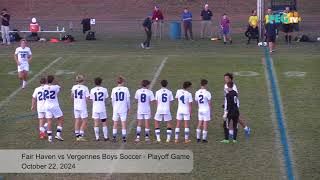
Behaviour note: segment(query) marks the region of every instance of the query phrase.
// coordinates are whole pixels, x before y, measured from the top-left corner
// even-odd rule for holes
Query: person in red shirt
[[[152,13],[152,21],[154,25],[153,24],[154,28],[154,34],[157,38],[158,35],[161,40],[162,35],[162,29],[164,17],[163,18],[163,13],[161,11],[159,6],[157,4],[154,8],[154,9]]]

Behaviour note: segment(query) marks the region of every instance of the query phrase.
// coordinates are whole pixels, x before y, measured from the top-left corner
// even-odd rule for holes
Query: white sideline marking
[[[151,91],[161,73],[162,69],[164,68],[165,64],[168,59],[168,57],[164,57],[162,61],[153,77],[153,78],[150,85],[150,86]],[[111,172],[106,175],[107,178],[111,178],[112,173],[113,175],[112,170],[114,169],[115,165],[118,161],[117,159],[116,161],[112,161]],[[137,121],[133,120],[132,120],[129,125],[128,133],[127,134],[127,138],[130,133],[133,127],[135,122]],[[123,150],[125,144],[123,143],[122,143],[119,148],[118,150]]]
[[[46,71],[53,65],[62,59],[62,57],[59,57],[53,61],[49,64],[36,74],[28,81],[27,80],[27,85],[31,83],[33,81],[39,76]],[[13,92],[4,100],[0,102],[0,108],[7,103],[21,91],[23,89],[20,87]]]

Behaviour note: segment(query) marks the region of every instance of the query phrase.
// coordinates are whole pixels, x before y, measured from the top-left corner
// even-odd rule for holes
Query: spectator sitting
[[[32,18],[31,22],[29,26],[29,29],[31,33],[31,36],[38,36],[38,34],[36,34],[40,31],[40,27],[38,23],[37,22],[36,18]]]
[[[258,18],[256,10],[252,10],[252,15],[249,17],[248,24],[249,22],[247,30],[245,33],[245,34],[248,38],[247,44],[250,44],[250,40],[252,39],[256,39],[258,44],[259,40],[259,36],[258,25]]]
[[[226,14],[225,13],[222,17],[221,22],[220,20],[220,24],[222,32],[224,44],[226,44],[226,43],[228,39],[231,45],[232,43],[232,41],[230,33],[230,21]]]
[[[188,11],[188,8],[185,8],[183,13],[182,16],[184,31],[185,35],[185,39],[188,40],[189,40],[188,34],[188,30],[189,32],[191,41],[192,39],[193,41],[192,28],[192,13]]]
[[[152,21],[154,25],[154,35],[156,36],[160,35],[159,36],[161,40],[162,34],[162,26],[164,18],[163,13],[161,11],[159,6],[157,4],[154,8],[152,15]]]

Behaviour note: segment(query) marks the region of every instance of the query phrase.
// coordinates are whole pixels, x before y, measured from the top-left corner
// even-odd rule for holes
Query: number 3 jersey
[[[90,97],[90,93],[88,87],[84,85],[78,84],[79,85],[74,85],[71,90],[72,96],[73,94],[74,104],[74,110],[78,110],[83,111],[87,110],[87,98]]]
[[[199,112],[206,113],[206,112],[210,112],[210,109],[209,102],[211,99],[211,93],[205,89],[198,89],[200,90],[196,91],[195,96],[195,101],[197,101],[199,109]]]
[[[112,89],[111,97],[113,106],[113,113],[127,113],[128,109],[130,109],[130,93],[127,87],[119,86]]]
[[[40,112],[45,112],[45,106],[44,108],[45,101],[44,92],[45,88],[44,90],[44,84],[43,86],[37,87],[34,91],[33,95],[32,96],[35,100],[36,98],[37,104],[37,111]]]
[[[45,101],[44,105],[45,109],[52,109],[59,108],[58,94],[60,91],[60,87],[59,85],[55,85],[47,84],[48,85],[44,85],[44,91]]]
[[[175,98],[179,99],[178,100],[178,107],[177,114],[190,114],[189,103],[191,103],[193,101],[192,94],[189,92],[183,89],[178,89],[180,90],[177,90]]]
[[[157,102],[157,110],[156,114],[171,114],[170,109],[170,104],[172,100],[173,102],[173,95],[171,91],[165,88],[162,88],[156,92],[155,99]]]
[[[102,112],[106,112],[105,99],[107,99],[109,97],[107,89],[103,87],[99,86],[92,88],[90,92],[90,98],[92,101],[93,107],[92,105],[92,110],[93,114],[94,112],[98,113]]]
[[[154,100],[155,99],[154,96],[153,92],[151,90],[144,88],[140,88],[142,89],[138,89],[135,94],[135,98],[138,102],[138,108],[137,113],[140,114],[149,114],[151,113],[150,102]]]

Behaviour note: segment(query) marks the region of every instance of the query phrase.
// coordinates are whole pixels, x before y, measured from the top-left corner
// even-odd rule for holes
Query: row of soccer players
[[[76,75],[76,84],[71,88],[71,97],[74,103],[75,131],[76,141],[86,141],[84,134],[87,124],[88,113],[87,110],[87,101],[92,100],[92,117],[94,121],[95,140],[100,141],[99,128],[102,123],[103,137],[105,141],[109,140],[105,100],[109,97],[107,89],[101,86],[103,80],[99,77],[94,79],[95,87],[90,90],[84,84],[84,79],[83,75]],[[170,110],[170,106],[174,99],[172,92],[167,87],[168,83],[166,79],[161,81],[161,89],[156,92],[155,96],[149,88],[150,84],[148,80],[141,81],[141,89],[136,90],[135,97],[138,104],[137,115],[136,142],[140,141],[141,132],[143,121],[145,126],[145,142],[150,143],[150,135],[151,103],[156,101],[157,107],[155,115],[155,134],[158,142],[161,142],[160,133],[160,122],[165,121],[167,125],[167,135],[166,142],[170,142],[172,134],[172,119]],[[37,109],[39,121],[40,138],[44,139],[47,133],[49,142],[53,142],[52,133],[52,119],[57,118],[57,130],[55,138],[58,140],[63,141],[61,134],[63,125],[63,114],[59,106],[58,99],[58,95],[60,87],[52,75],[40,80],[41,86],[36,88],[32,96],[32,110]],[[126,124],[127,116],[130,111],[130,94],[128,88],[124,86],[126,81],[121,76],[117,78],[117,86],[112,89],[111,96],[113,111],[113,119],[112,141],[116,143],[117,137],[118,124],[121,120],[122,132],[122,143],[126,142],[127,129]],[[189,91],[192,84],[188,81],[183,83],[183,88],[178,90],[175,97],[178,101],[177,119],[175,131],[175,143],[179,142],[180,127],[182,122],[184,123],[184,143],[190,143],[189,135],[190,131],[189,127],[189,123],[191,115],[191,105],[193,101],[192,95]],[[203,142],[207,142],[208,130],[208,123],[211,118],[210,112],[212,108],[211,103],[211,94],[207,89],[208,80],[203,79],[200,83],[201,87],[195,94],[195,100],[198,105],[198,126],[196,131],[198,143],[201,139],[201,129]],[[237,99],[237,88],[232,82],[232,74],[226,73],[225,78],[226,82],[232,83],[231,90],[236,92]],[[225,137],[224,142],[229,142],[228,137],[234,131],[226,120],[225,126],[229,134]],[[227,98],[225,98],[225,113],[223,117],[227,119]],[[247,135],[250,133],[250,128],[243,126]],[[225,96],[229,91],[226,83],[225,88]],[[234,113],[229,113],[229,117],[234,116]],[[238,100],[236,103],[237,109],[239,105]],[[236,135],[230,138],[236,139]],[[236,115],[233,119],[238,119]]]

